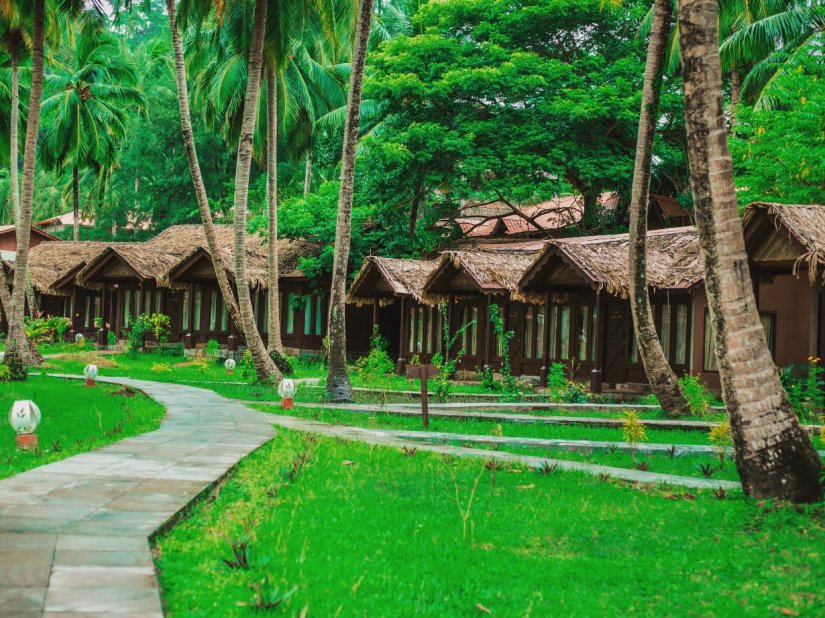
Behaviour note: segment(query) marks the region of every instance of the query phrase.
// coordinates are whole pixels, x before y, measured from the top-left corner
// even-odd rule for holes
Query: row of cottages
[[[595,393],[647,382],[636,346],[628,297],[628,238],[627,234],[534,241],[481,242],[444,252],[435,260],[411,260],[368,257],[355,278],[347,301],[358,307],[372,307],[373,323],[389,341],[389,352],[397,357],[399,371],[412,360],[425,362],[443,350],[445,320],[451,337],[459,333],[450,354],[464,350],[459,368],[467,372],[501,367],[502,352],[490,318],[494,304],[507,329],[515,332],[510,351],[513,373],[545,379],[551,363],[564,363],[581,379],[589,379]],[[759,310],[768,343],[778,366],[805,364],[809,355],[821,356],[825,348],[825,310],[818,270],[825,262],[825,207],[754,204],[748,208],[743,222]],[[676,373],[699,375],[712,389],[720,386],[713,344],[713,327],[707,307],[697,229],[688,226],[650,231],[648,238],[648,279],[657,328],[664,351]]]
[[[229,350],[237,350],[244,343],[228,312],[218,287],[213,265],[201,225],[177,225],[144,242],[115,242],[69,241],[42,243],[31,250],[29,261],[30,277],[36,293],[38,308],[45,315],[71,317],[70,337],[78,333],[106,344],[112,331],[119,340],[125,338],[132,322],[140,313],[162,313],[170,316],[172,328],[169,342],[182,344],[188,349],[203,347],[212,338]],[[282,309],[281,336],[285,347],[293,353],[320,351],[326,331],[326,316],[328,305],[328,281],[310,282],[298,268],[300,258],[317,252],[317,247],[308,242],[280,239],[279,244],[279,290]],[[267,250],[259,236],[248,236],[246,247],[246,278],[252,294],[255,317],[265,342],[268,336],[267,286]],[[219,224],[216,228],[218,245],[222,247],[219,261],[234,289],[237,284],[234,273],[233,226]],[[353,349],[363,351],[368,348],[368,334],[353,329]],[[13,263],[6,262],[7,279],[11,279]],[[357,309],[351,310],[351,323],[358,323]]]

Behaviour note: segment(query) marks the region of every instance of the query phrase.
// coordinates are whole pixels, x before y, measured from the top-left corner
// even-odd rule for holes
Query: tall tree
[[[84,168],[96,171],[101,182],[119,160],[121,145],[127,134],[128,117],[133,110],[146,108],[145,97],[138,87],[138,72],[131,56],[114,35],[95,26],[75,32],[73,49],[67,63],[54,59],[46,79],[53,94],[43,101],[41,113],[47,122],[42,144],[41,157],[47,167],[71,169],[72,200],[74,217],[73,238],[79,240],[80,209],[79,174]]]
[[[773,362],[758,315],[733,180],[722,94],[722,71],[719,53],[718,4],[717,0],[679,0],[680,44],[685,93],[685,113],[692,189],[705,273],[705,281],[723,396],[730,420],[737,470],[746,494],[758,498],[781,498],[801,502],[814,502],[822,499],[819,459],[808,436],[790,406]]]
[[[44,39],[45,0],[33,0],[31,50],[32,61],[30,94],[23,161],[23,173],[20,200],[19,215],[16,221],[16,254],[11,305],[8,315],[9,330],[8,341],[15,342],[24,362],[31,363],[34,359],[26,338],[24,322],[26,277],[28,266],[36,158],[40,116],[39,110],[43,87]]]
[[[346,354],[346,286],[352,219],[352,211],[355,176],[355,159],[359,128],[361,96],[372,9],[372,0],[360,0],[352,57],[342,155],[339,200],[336,229],[328,322],[329,354],[329,365],[326,386],[327,399],[338,402],[352,400],[352,389],[348,374]]]
[[[673,416],[687,414],[690,410],[679,382],[664,353],[657,333],[649,295],[646,274],[646,250],[647,224],[653,141],[659,113],[659,102],[663,76],[663,65],[667,47],[672,15],[672,0],[656,0],[648,47],[644,79],[630,208],[629,243],[630,290],[631,310],[638,350],[650,384],[663,409]]]
[[[236,300],[219,259],[221,248],[218,244],[211,212],[195,147],[192,126],[182,38],[178,29],[175,0],[167,0],[167,10],[171,32],[182,135],[209,251],[212,257],[219,288],[232,319],[239,327],[253,356],[256,373],[259,379],[266,379],[271,376],[280,377],[279,371],[267,353],[254,322],[249,292],[245,276],[245,248],[242,234],[239,248],[237,229],[235,246],[236,278],[240,303]],[[251,157],[251,147],[252,127],[248,127],[248,133],[241,137],[250,141],[242,153],[239,147],[235,191],[243,191],[243,213],[235,212],[236,220],[240,213],[245,223],[246,196],[248,192],[248,180],[249,162],[245,162],[246,178],[242,188],[237,185],[239,173],[243,181],[242,155]],[[262,19],[255,22],[258,61],[257,72],[259,86],[261,69],[260,58],[263,43],[263,26],[260,22],[265,19],[265,14]],[[237,265],[240,261],[243,272],[237,272]],[[240,291],[246,287],[246,295],[242,297]],[[249,106],[249,116],[253,113],[254,106]],[[261,0],[256,0],[256,4],[266,4]],[[247,306],[242,308],[245,297]],[[236,255],[240,247],[241,256]]]
[[[277,211],[278,207],[277,188],[277,157],[278,125],[277,76],[275,68],[271,64],[266,68],[267,76],[267,201],[269,218],[268,225],[268,278],[269,282],[268,291],[268,351],[284,352],[280,331],[278,244],[278,222]]]

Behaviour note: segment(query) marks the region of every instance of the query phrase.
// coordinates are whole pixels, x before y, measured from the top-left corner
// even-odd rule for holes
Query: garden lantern
[[[236,366],[236,362],[233,358],[228,358],[225,362],[224,364],[227,374],[233,374],[234,370]]]
[[[294,406],[294,402],[293,398],[297,389],[294,381],[288,378],[284,378],[280,383],[278,387],[278,392],[282,399],[281,404],[282,409],[292,409]]]
[[[16,441],[17,447],[21,449],[32,450],[36,449],[38,444],[37,436],[35,431],[41,419],[41,413],[37,405],[32,400],[18,400],[13,403],[9,416],[9,421],[16,434]]]
[[[81,333],[77,333],[75,336],[75,342],[79,344],[82,344],[85,338],[83,334]]]
[[[98,375],[98,367],[93,364],[89,364],[84,368],[83,373],[85,380],[85,385],[88,387],[95,387],[95,381]]]

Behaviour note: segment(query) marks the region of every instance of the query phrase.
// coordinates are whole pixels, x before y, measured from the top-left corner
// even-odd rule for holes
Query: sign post
[[[422,424],[425,429],[429,428],[428,405],[428,391],[427,382],[429,378],[433,378],[439,375],[439,370],[435,365],[429,364],[418,364],[416,365],[408,365],[406,368],[406,376],[413,378],[417,378],[421,380],[421,395],[422,417]]]

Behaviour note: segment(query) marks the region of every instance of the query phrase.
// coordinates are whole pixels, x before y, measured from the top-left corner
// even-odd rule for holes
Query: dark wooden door
[[[510,303],[508,307],[507,319],[505,323],[505,330],[515,332],[514,336],[510,341],[510,353],[512,373],[516,376],[523,375],[524,347],[524,338],[525,306],[521,304]],[[497,357],[497,340],[493,333],[493,355]]]
[[[627,352],[627,344],[630,325],[630,316],[629,307],[626,302],[614,302],[605,304],[604,345],[604,381],[612,383],[624,382],[626,378]]]
[[[183,299],[184,291],[179,289],[171,290],[166,290],[166,311],[170,318],[171,330],[169,337],[169,342],[177,342],[182,341],[185,334],[182,329],[183,319]]]

